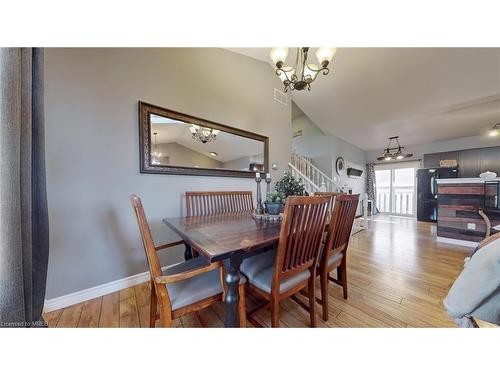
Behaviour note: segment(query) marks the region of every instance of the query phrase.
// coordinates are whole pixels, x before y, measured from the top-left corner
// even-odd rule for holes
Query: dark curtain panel
[[[0,48],[0,287],[0,325],[5,326],[43,326],[42,313],[45,296],[49,246],[48,219],[45,178],[43,84],[43,49],[21,48]]]
[[[368,163],[366,166],[367,173],[366,184],[366,189],[367,195],[369,200],[372,200],[372,214],[376,214],[379,213],[378,208],[377,210],[376,193],[375,189],[376,183],[376,176],[375,174],[374,163]]]

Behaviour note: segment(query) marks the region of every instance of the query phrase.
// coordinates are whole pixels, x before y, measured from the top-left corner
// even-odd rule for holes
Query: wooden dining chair
[[[303,306],[310,314],[310,323],[312,327],[316,327],[315,298],[315,288],[316,268],[322,237],[326,222],[327,207],[329,201],[329,197],[289,197],[286,203],[277,250],[268,252],[245,259],[241,266],[241,271],[247,278],[247,287],[262,297],[268,302],[247,313],[249,322],[259,327],[259,323],[251,316],[261,308],[271,306],[271,327],[279,327],[280,301],[294,295],[304,288],[308,288],[309,294],[309,307]]]
[[[328,212],[331,213],[333,208],[334,202],[336,197],[341,195],[345,195],[347,193],[343,192],[324,192],[318,191],[314,193],[314,196],[325,196],[330,197],[330,200],[328,208]]]
[[[169,248],[184,243],[180,241],[160,246],[155,246],[140,198],[131,194],[130,199],[136,215],[150,272],[151,278],[150,327],[155,327],[155,322],[159,318],[162,327],[172,327],[172,320],[192,312],[196,312],[211,305],[224,300],[225,292],[224,274],[221,261],[210,264],[202,256],[170,266],[162,270],[156,251]],[[241,278],[239,288],[240,299],[239,304],[240,327],[246,327],[245,296],[245,279]],[[159,314],[156,313],[159,306]]]
[[[328,286],[329,280],[343,287],[343,296],[346,300],[348,296],[347,283],[347,250],[351,235],[353,225],[359,200],[359,194],[353,195],[343,194],[336,196],[330,221],[327,230],[326,240],[321,250],[318,265],[318,274],[320,278],[321,292],[321,300],[323,320],[327,321],[329,316],[328,311]],[[337,279],[333,278],[328,274],[335,269],[337,269]]]
[[[251,211],[254,209],[252,193],[251,191],[193,191],[185,193],[186,197],[186,206],[187,216],[202,216],[216,214]]]

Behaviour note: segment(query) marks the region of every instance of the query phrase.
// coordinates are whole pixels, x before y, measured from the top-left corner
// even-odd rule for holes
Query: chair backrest
[[[253,200],[251,191],[205,191],[201,192],[186,192],[186,206],[187,216],[202,216],[216,214],[251,211],[254,209]]]
[[[135,195],[131,195],[130,199],[135,212],[138,223],[149,268],[153,282],[157,276],[161,276],[161,267],[156,251],[153,239],[144,211],[140,198]]]
[[[325,247],[328,251],[323,251],[321,262],[326,262],[330,256],[344,251],[344,257],[348,246],[359,200],[359,194],[352,195],[344,194],[336,197],[330,222]]]
[[[280,283],[280,279],[287,278],[310,267],[315,267],[320,248],[322,238],[325,228],[328,203],[330,199],[329,197],[288,197],[285,208],[283,221],[281,227],[280,236],[276,258],[276,262],[273,280],[273,288],[279,288]]]
[[[330,200],[328,208],[328,212],[331,213],[332,211],[334,202],[336,197],[341,195],[345,195],[347,193],[343,192],[323,192],[319,191],[314,193],[314,196],[326,196],[330,197]]]

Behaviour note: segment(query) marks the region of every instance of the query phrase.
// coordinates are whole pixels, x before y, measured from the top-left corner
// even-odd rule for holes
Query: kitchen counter
[[[484,184],[484,182],[489,181],[500,181],[500,178],[497,177],[497,178],[485,180],[486,179],[476,178],[456,178],[438,179],[436,180],[437,184]]]
[[[436,180],[438,185],[437,208],[437,240],[464,246],[473,247],[485,238],[486,226],[485,222],[477,212],[484,207],[484,183],[486,180],[479,178],[452,178],[450,179],[440,179]],[[486,212],[493,226],[500,225],[500,213],[492,212]],[[488,181],[500,181],[499,177]]]

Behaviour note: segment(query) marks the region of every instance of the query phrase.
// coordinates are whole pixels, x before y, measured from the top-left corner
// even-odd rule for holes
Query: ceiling
[[[308,117],[326,133],[337,136],[367,151],[377,150],[386,146],[388,136],[400,135],[401,144],[412,145],[441,140],[473,136],[484,133],[500,120],[500,49],[490,48],[339,48],[330,66],[331,72],[326,76],[321,76],[312,84],[311,91],[293,92],[292,99]],[[269,48],[233,48],[232,51],[269,63]],[[270,78],[280,82],[278,78],[270,74]]]

